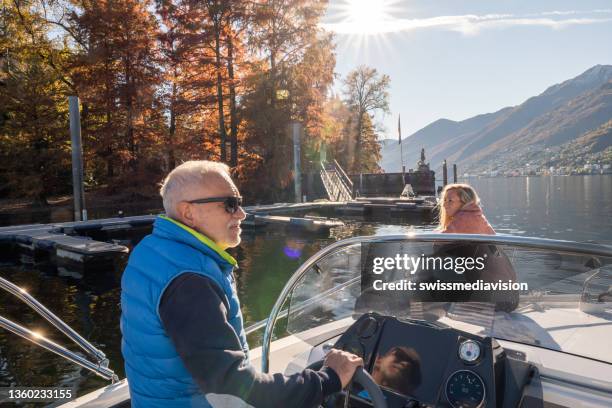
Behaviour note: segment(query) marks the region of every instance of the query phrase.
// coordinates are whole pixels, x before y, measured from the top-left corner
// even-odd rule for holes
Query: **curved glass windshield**
[[[343,247],[320,258],[308,269],[289,296],[287,330],[294,335],[319,326],[346,319],[349,323],[364,313],[371,311],[400,318],[433,321],[478,334],[574,354],[612,363],[612,349],[604,342],[592,340],[612,338],[612,258],[563,250],[541,249],[517,245],[446,241],[423,242],[408,240],[388,242],[360,242]]]

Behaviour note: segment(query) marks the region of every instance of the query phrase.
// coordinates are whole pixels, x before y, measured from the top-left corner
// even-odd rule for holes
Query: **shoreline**
[[[500,178],[504,179],[509,178],[516,178],[539,177],[576,177],[599,176],[612,176],[612,173],[602,173],[598,174],[570,174],[566,175],[554,174],[544,174],[522,175],[499,175],[495,176],[479,175],[473,175],[463,176],[457,177],[460,179],[471,179],[488,178],[486,179],[493,178]]]

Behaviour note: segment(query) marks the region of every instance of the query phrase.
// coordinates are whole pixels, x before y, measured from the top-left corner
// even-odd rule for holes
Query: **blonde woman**
[[[439,225],[438,230],[444,233],[477,234],[485,234],[494,235],[495,232],[485,217],[480,206],[480,200],[475,190],[469,184],[450,184],[445,186],[441,194],[439,205]]]
[[[439,206],[439,213],[440,223],[438,229],[444,233],[473,234],[483,234],[494,235],[495,231],[486,219],[480,206],[480,200],[474,189],[469,184],[449,184],[442,190]],[[517,281],[517,275],[510,261],[501,248],[497,248],[492,245],[475,245],[470,244],[457,246],[451,245],[439,249],[449,255],[457,256],[486,257],[485,269],[481,271],[466,271],[464,276],[467,282],[474,282],[481,280],[488,282],[495,282],[499,280],[510,281]],[[491,291],[482,293],[472,292],[463,293],[463,297],[467,295],[471,301],[486,302],[496,304],[494,309],[509,312],[517,307],[519,300],[519,291]]]

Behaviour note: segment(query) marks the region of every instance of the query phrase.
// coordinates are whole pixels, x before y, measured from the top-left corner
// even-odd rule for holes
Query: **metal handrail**
[[[335,159],[333,163],[334,167],[336,176],[339,187],[339,189],[343,191],[347,197],[347,201],[353,198],[353,183],[336,160]]]
[[[11,282],[5,279],[0,277],[0,287],[20,299],[40,315],[52,324],[59,330],[71,339],[99,363],[105,361],[106,357],[104,353],[96,348],[58,317],[50,311],[33,297],[24,289],[17,286]]]
[[[0,277],[0,287],[15,296],[22,301],[73,341],[91,357],[95,360],[95,364],[84,359],[76,354],[13,322],[0,316],[0,326],[20,336],[54,352],[80,365],[93,371],[104,378],[115,381],[116,377],[112,371],[106,368],[109,364],[105,354],[94,346],[58,317],[39,302],[24,289],[17,286],[4,278]],[[101,372],[97,370],[104,368]]]
[[[106,380],[111,380],[114,384],[118,379],[117,375],[110,369],[106,366],[108,359],[96,364],[57,344],[37,333],[31,331],[10,320],[0,316],[0,327],[1,327],[15,334],[71,361],[84,368],[88,369]]]
[[[342,170],[335,160],[334,168],[333,172],[336,177],[332,177],[331,170],[327,170],[321,162],[321,175],[324,186],[330,200],[337,201],[341,199],[344,201],[349,201],[353,198],[352,191],[352,187],[347,186],[340,173]]]
[[[353,184],[353,183],[338,162],[334,158],[334,162],[336,169],[337,169],[344,180],[343,180],[345,183],[350,189],[352,192]]]
[[[321,176],[323,184],[324,187],[328,196],[328,198],[333,199],[334,195],[334,194],[333,188],[332,190],[333,184],[328,173],[323,164],[322,162],[321,164]]]
[[[584,255],[612,257],[612,247],[605,245],[538,238],[507,235],[448,234],[422,232],[424,233],[412,233],[401,235],[354,237],[336,242],[322,249],[309,258],[305,263],[300,266],[287,282],[276,301],[267,320],[262,346],[262,372],[267,373],[269,369],[269,356],[273,330],[282,307],[287,297],[295,288],[309,269],[322,257],[348,246],[361,243],[386,242],[450,242],[483,243],[497,245],[511,245],[524,248],[543,250],[562,251],[573,254]]]
[[[331,200],[335,200],[335,195],[336,197],[335,190],[335,185],[331,179],[331,177],[328,172],[325,168],[323,164],[321,163],[322,170],[321,171],[321,175],[323,184],[327,193],[329,199]]]

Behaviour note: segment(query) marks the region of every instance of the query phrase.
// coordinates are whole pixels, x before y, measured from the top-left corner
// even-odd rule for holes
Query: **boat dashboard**
[[[506,350],[492,337],[481,337],[440,324],[413,320],[399,320],[394,317],[382,316],[375,313],[368,313],[361,316],[337,341],[333,347],[351,352],[363,358],[366,369],[383,392],[389,408],[445,407],[454,408],[513,407],[519,406],[525,386],[536,371],[535,367],[526,362],[520,352]],[[372,407],[371,399],[367,391],[354,383],[349,389],[349,407]],[[338,406],[339,401],[328,401],[328,406]]]

